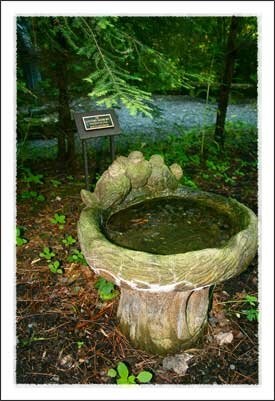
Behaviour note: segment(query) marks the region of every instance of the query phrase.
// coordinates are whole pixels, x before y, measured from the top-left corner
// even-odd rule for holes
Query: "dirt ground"
[[[257,258],[254,259],[246,271],[239,276],[215,287],[213,294],[213,300],[207,327],[201,341],[196,347],[185,351],[193,357],[188,362],[189,366],[184,376],[163,367],[163,357],[149,354],[133,347],[120,331],[116,317],[118,298],[105,302],[101,300],[95,287],[96,277],[89,267],[79,261],[69,262],[67,258],[73,249],[80,249],[78,241],[67,248],[62,241],[68,234],[77,239],[76,227],[80,212],[84,206],[80,198],[80,189],[84,187],[83,166],[78,165],[73,176],[69,178],[62,167],[52,162],[48,163],[41,162],[32,167],[32,171],[43,175],[44,185],[31,183],[29,189],[37,191],[46,198],[41,202],[35,199],[21,199],[20,194],[27,189],[25,183],[18,179],[17,196],[17,226],[23,227],[23,236],[29,242],[17,247],[17,275],[16,286],[17,308],[17,362],[16,375],[17,383],[52,384],[82,384],[95,383],[108,384],[116,381],[107,375],[108,369],[115,368],[120,361],[125,362],[134,375],[145,369],[153,373],[152,384],[258,384],[258,329],[257,320],[249,321],[245,312],[249,307],[244,300],[247,295],[257,296],[258,283]],[[235,197],[256,211],[257,203],[255,184],[256,180],[248,182],[245,177],[235,186],[216,186],[201,181],[199,186],[203,189]],[[40,256],[44,247],[49,247],[55,254],[54,259],[60,261],[64,274],[52,273],[49,269],[47,260]],[[63,229],[50,221],[56,212],[67,216]],[[57,180],[61,183],[56,188],[50,180]]]

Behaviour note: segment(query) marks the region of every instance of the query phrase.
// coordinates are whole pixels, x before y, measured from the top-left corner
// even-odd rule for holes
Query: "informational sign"
[[[82,117],[85,129],[86,131],[90,130],[103,129],[110,128],[114,127],[114,125],[111,114],[101,114],[99,115],[98,115]]]
[[[95,110],[88,113],[84,113],[74,112],[73,115],[76,125],[78,134],[80,138],[82,145],[83,152],[85,173],[86,189],[89,190],[89,181],[88,156],[86,143],[88,139],[99,137],[104,137],[109,136],[110,144],[110,151],[112,160],[116,159],[115,158],[115,149],[114,136],[120,134],[121,131],[117,117],[113,109],[109,109],[105,110]]]
[[[117,135],[121,133],[121,131],[117,117],[113,109],[108,109],[106,110],[95,110],[88,113],[81,113],[75,112],[74,117],[77,129],[79,135],[82,140],[91,138],[96,137]]]

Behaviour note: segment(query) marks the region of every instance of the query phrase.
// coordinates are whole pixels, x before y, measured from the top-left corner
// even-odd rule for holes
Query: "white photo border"
[[[4,400],[135,400],[157,399],[190,400],[271,400],[274,396],[274,255],[273,251],[274,235],[273,226],[274,218],[274,5],[272,1],[128,1],[6,1],[1,3],[2,77],[2,136],[1,159],[2,217],[1,234],[2,244],[1,263],[2,285],[1,290],[2,312],[1,316],[2,326],[2,353],[1,357],[2,370],[2,396]],[[260,327],[260,369],[261,383],[257,385],[154,385],[123,387],[112,385],[16,385],[15,380],[15,262],[16,180],[16,102],[15,17],[21,16],[79,15],[123,15],[132,16],[136,15],[203,16],[231,15],[250,16],[257,16],[259,23],[259,95],[258,99],[259,155],[260,164],[259,185],[260,235],[260,308],[261,312]]]

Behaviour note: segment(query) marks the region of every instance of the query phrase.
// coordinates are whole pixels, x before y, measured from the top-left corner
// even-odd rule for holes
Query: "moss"
[[[94,193],[100,204],[103,209],[109,208],[121,202],[129,192],[131,188],[131,184],[129,179],[124,173],[120,174],[114,180],[111,175],[107,172],[104,176],[104,173],[97,183]]]
[[[151,174],[152,170],[152,168],[149,162],[145,160],[141,161],[137,162],[139,163],[128,163],[127,169],[126,172],[127,177],[129,178],[133,189],[142,187],[146,184],[148,179]]]

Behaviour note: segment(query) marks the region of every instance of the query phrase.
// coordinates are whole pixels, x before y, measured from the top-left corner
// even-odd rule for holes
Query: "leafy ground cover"
[[[208,323],[203,339],[193,348],[186,351],[189,356],[188,367],[184,372],[176,368],[167,369],[164,358],[133,348],[120,331],[116,319],[119,289],[94,275],[81,253],[76,230],[80,212],[83,207],[79,193],[85,186],[82,161],[78,159],[72,174],[53,161],[38,159],[28,161],[28,168],[18,163],[17,204],[17,277],[16,286],[17,308],[17,364],[16,373],[17,383],[81,383],[115,383],[123,377],[128,382],[142,383],[143,379],[155,384],[258,384],[258,312],[257,291],[258,287],[257,258],[253,260],[248,269],[239,276],[213,288]],[[147,158],[154,153],[163,154],[167,163],[179,162],[184,170],[183,184],[236,198],[257,212],[257,132],[245,125],[237,130],[228,125],[227,130],[227,141],[225,151],[221,154],[208,128],[201,132],[192,131],[176,137],[172,135],[162,142],[133,144],[128,148],[117,149],[119,153],[127,155],[132,149],[141,149]],[[103,152],[100,163],[91,160],[90,167],[93,186],[110,161]]]

